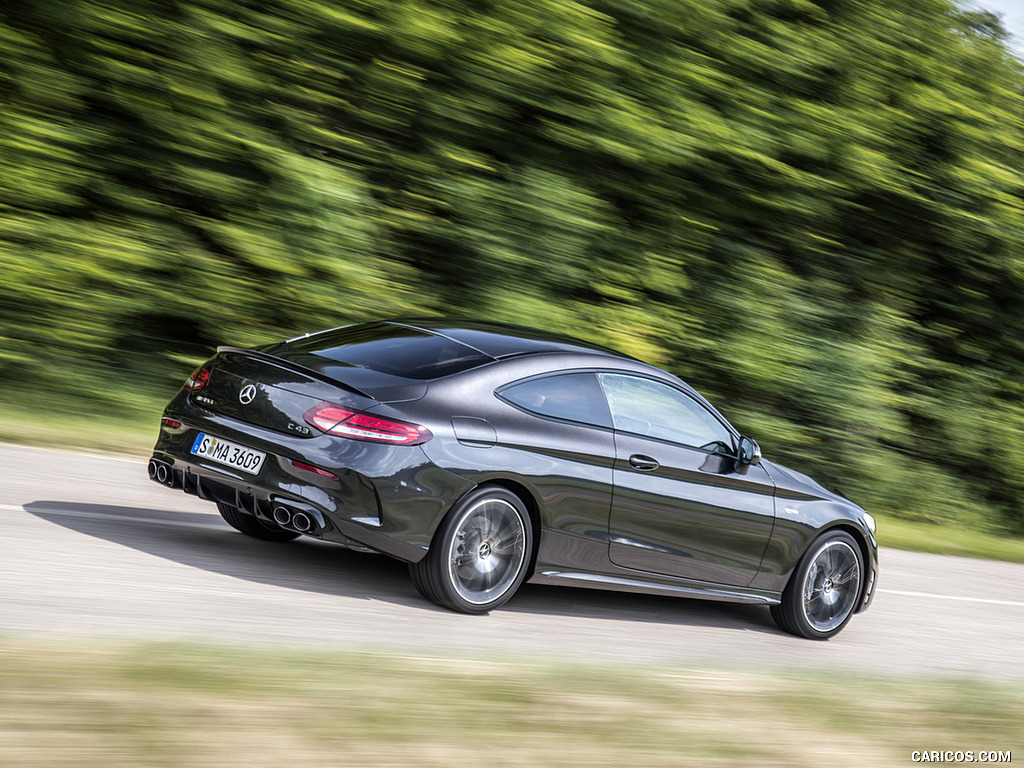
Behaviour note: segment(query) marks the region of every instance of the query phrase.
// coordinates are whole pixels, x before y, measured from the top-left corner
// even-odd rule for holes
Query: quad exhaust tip
[[[171,487],[178,487],[180,481],[175,475],[174,471],[169,465],[155,459],[151,459],[147,466],[148,476],[155,481]]]
[[[286,526],[290,524],[293,519],[291,511],[282,506],[275,506],[272,513],[274,521],[279,525]]]
[[[293,510],[281,503],[277,503],[272,508],[271,512],[272,518],[277,525],[290,528],[300,533],[309,533],[315,530],[320,530],[324,525],[318,514],[300,510]],[[182,487],[186,492],[195,494],[199,491],[198,484],[198,477],[187,472],[183,475],[180,471],[176,472],[168,464],[156,459],[151,459],[148,463],[147,468],[148,476],[159,483],[173,487]]]
[[[307,533],[313,530],[316,524],[312,516],[305,512],[298,510],[294,511],[283,505],[279,504],[272,508],[272,515],[274,522],[283,527],[288,527],[301,533]]]

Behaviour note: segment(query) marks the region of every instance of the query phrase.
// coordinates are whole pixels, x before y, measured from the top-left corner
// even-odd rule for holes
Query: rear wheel
[[[532,530],[529,515],[522,501],[513,493],[501,487],[483,487],[472,492],[457,504],[440,525],[425,559],[410,565],[410,575],[415,586],[424,597],[442,606],[464,613],[481,614],[498,607],[510,599],[522,583],[527,571],[532,544]]]
[[[787,632],[812,639],[828,639],[843,629],[851,617],[861,594],[864,578],[863,556],[858,545],[851,535],[842,531],[833,531],[824,534],[809,547],[783,593],[782,603],[771,608],[772,615],[778,625]]]
[[[240,532],[260,540],[276,542],[287,542],[296,539],[300,534],[283,528],[273,523],[261,521],[254,516],[242,512],[236,507],[219,501],[216,506],[221,515],[227,523]]]

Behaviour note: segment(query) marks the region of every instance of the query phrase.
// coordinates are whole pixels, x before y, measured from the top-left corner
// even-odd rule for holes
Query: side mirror
[[[756,441],[749,437],[745,436],[741,436],[739,441],[738,458],[740,465],[748,465],[755,466],[760,463],[762,457],[761,450]]]

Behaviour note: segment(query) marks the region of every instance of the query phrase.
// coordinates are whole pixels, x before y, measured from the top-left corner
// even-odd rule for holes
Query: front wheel
[[[532,530],[529,515],[522,501],[512,492],[500,487],[483,487],[472,492],[459,502],[446,517],[436,533],[427,555],[419,562],[410,565],[410,574],[415,586],[423,596],[439,605],[464,613],[481,614],[500,606],[511,598],[525,578],[532,546]]]
[[[236,507],[219,501],[216,506],[221,515],[227,523],[237,530],[247,535],[261,540],[275,542],[287,542],[296,539],[300,534],[283,528],[272,523],[265,523],[254,516],[242,512]]]
[[[783,593],[781,604],[771,607],[772,615],[778,625],[787,632],[812,639],[828,639],[843,629],[851,617],[861,594],[864,578],[863,556],[858,545],[851,535],[842,531],[832,531],[822,535],[809,547]]]

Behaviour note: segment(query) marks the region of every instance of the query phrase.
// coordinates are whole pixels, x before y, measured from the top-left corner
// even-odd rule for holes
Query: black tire
[[[532,549],[532,527],[530,517],[521,499],[506,489],[494,486],[486,486],[474,490],[456,504],[441,523],[424,560],[409,565],[410,575],[414,585],[425,598],[441,606],[463,613],[482,614],[502,605],[512,597],[523,582],[529,566]]]
[[[252,515],[241,512],[237,507],[219,501],[216,506],[221,515],[228,524],[237,530],[247,535],[261,540],[275,542],[286,542],[294,540],[302,534],[290,531],[270,522],[265,522]]]
[[[811,639],[826,640],[838,634],[852,617],[861,595],[865,577],[863,556],[860,547],[851,535],[843,531],[831,531],[823,534],[809,546],[784,591],[781,604],[770,607],[772,616],[780,628],[789,633]]]

